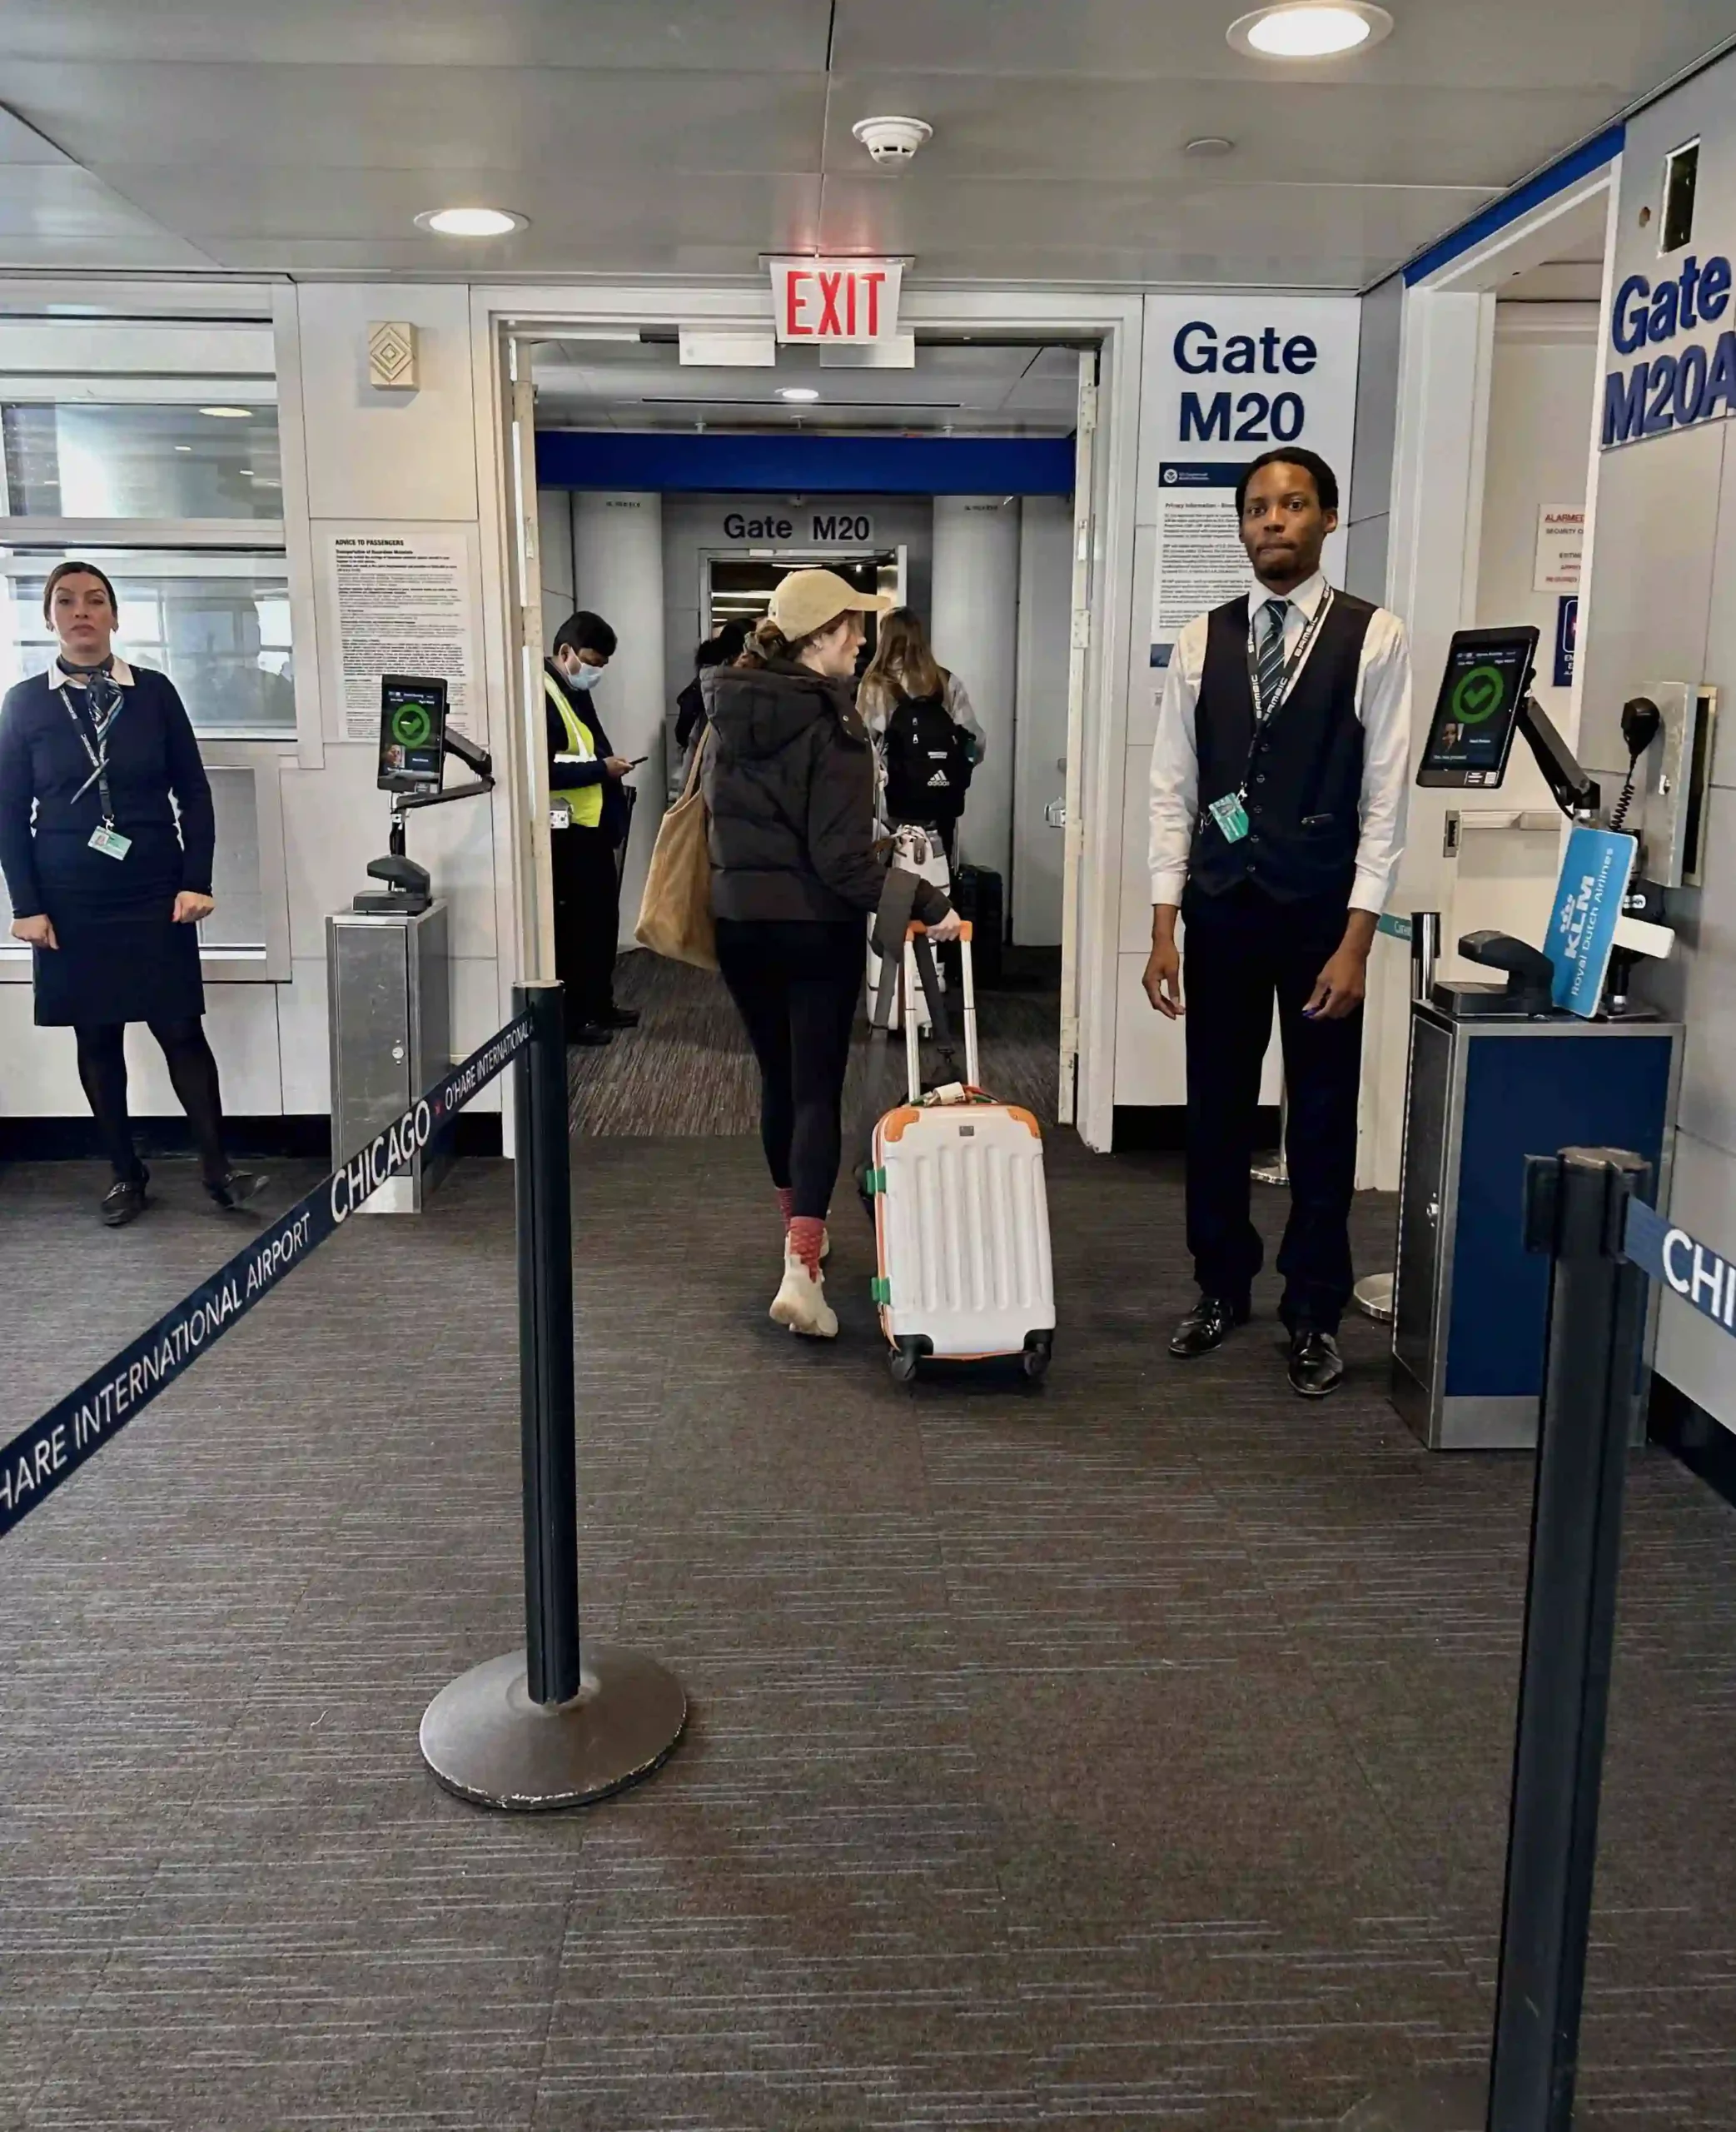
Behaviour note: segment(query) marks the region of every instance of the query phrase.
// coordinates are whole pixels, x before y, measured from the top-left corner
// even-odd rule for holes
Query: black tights
[[[192,1124],[205,1182],[216,1184],[226,1176],[229,1167],[223,1144],[219,1072],[198,1017],[173,1021],[151,1021],[147,1025],[163,1051],[174,1090]],[[142,1174],[134,1146],[128,1108],[123,1023],[78,1024],[75,1028],[79,1076],[117,1180],[136,1181]]]
[[[794,1216],[825,1219],[841,1162],[841,1104],[864,966],[865,931],[858,920],[760,922],[718,920],[718,957],[724,978],[745,1024],[762,1075],[761,1139],[774,1187],[793,1188]]]

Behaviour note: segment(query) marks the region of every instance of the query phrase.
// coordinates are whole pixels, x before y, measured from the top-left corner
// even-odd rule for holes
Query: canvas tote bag
[[[663,817],[651,856],[634,935],[639,943],[660,956],[706,970],[718,969],[708,841],[709,814],[700,781],[703,755],[712,735],[709,723],[700,732],[681,796]]]

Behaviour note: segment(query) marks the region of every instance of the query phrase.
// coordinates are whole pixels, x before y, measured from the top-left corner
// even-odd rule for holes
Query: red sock
[[[785,1230],[788,1232],[793,1216],[794,1193],[792,1187],[779,1187],[774,1188]]]
[[[809,1217],[792,1217],[788,1229],[788,1246],[803,1264],[812,1278],[817,1280],[820,1278],[821,1258],[825,1224],[820,1218]]]

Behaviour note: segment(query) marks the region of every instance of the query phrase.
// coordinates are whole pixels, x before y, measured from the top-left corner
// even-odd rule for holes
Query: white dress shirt
[[[1358,846],[1350,908],[1378,914],[1384,909],[1403,846],[1410,778],[1410,668],[1404,626],[1395,615],[1378,607],[1370,620],[1360,655],[1354,706],[1365,732]],[[1198,769],[1195,719],[1206,650],[1208,619],[1204,614],[1185,625],[1176,640],[1167,669],[1152,761],[1149,859],[1153,904],[1178,904],[1181,899],[1198,811]],[[1287,660],[1315,615],[1327,590],[1324,575],[1318,572],[1289,593],[1283,642]],[[1276,595],[1257,583],[1247,597],[1256,644],[1264,635],[1266,603]]]

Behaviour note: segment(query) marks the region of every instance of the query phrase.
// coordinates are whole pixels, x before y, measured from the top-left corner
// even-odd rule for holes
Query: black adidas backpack
[[[972,774],[969,735],[949,715],[942,693],[914,698],[898,690],[897,702],[888,720],[883,741],[887,813],[892,821],[950,827],[961,815]]]

